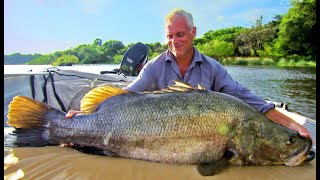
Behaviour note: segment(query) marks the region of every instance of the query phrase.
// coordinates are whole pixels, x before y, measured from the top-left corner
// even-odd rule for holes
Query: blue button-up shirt
[[[191,64],[185,74],[185,76],[182,76],[179,70],[178,66],[172,53],[168,50],[156,57],[146,63],[136,79],[125,88],[125,89],[138,92],[158,90],[162,89],[174,84],[174,80],[179,80],[190,84],[195,87],[199,84],[209,90],[225,93],[237,97],[253,107],[262,113],[266,113],[269,109],[274,108],[274,103],[268,103],[260,97],[251,92],[251,91],[233,79],[224,67],[218,62],[216,60],[198,52],[198,51],[194,46],[194,55]]]

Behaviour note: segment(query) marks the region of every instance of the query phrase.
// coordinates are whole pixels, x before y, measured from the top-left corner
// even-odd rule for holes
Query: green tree
[[[161,43],[157,42],[153,43],[146,43],[146,44],[148,47],[148,59],[151,59],[157,56],[161,53],[167,50],[167,45],[165,44],[162,45]]]
[[[260,52],[264,49],[264,45],[268,45],[274,38],[276,34],[276,27],[271,25],[262,25],[263,16],[259,16],[261,17],[256,20],[256,25],[251,28],[247,29],[243,31],[237,36],[235,40],[235,44],[238,48],[238,52],[243,56],[252,56],[256,57],[260,55],[259,54],[258,52]]]
[[[101,55],[102,53],[100,49],[100,46],[92,45],[88,45],[88,44],[86,45],[81,45],[76,48],[76,56],[78,57],[81,64],[90,64],[103,63],[105,62],[104,59],[102,59]]]
[[[245,28],[237,26],[229,28],[227,28],[216,30],[211,30],[206,33],[205,33],[203,37],[200,38],[203,40],[199,40],[197,41],[208,42],[211,40],[219,40],[233,43],[234,42],[236,37],[243,31],[245,30]]]
[[[5,65],[12,64],[12,65],[15,64],[25,64],[31,61],[36,58],[38,58],[42,56],[41,54],[32,54],[34,55],[28,54],[24,55],[19,53],[14,53],[10,55],[4,55],[4,63]]]
[[[116,64],[120,64],[121,61],[123,57],[123,55],[116,55],[113,57],[114,59],[113,63]]]
[[[98,38],[96,38],[93,43],[93,45],[96,45],[101,47],[102,45],[102,40]]]
[[[113,56],[119,54],[120,54],[121,50],[125,47],[121,41],[115,40],[110,40],[108,41],[103,44],[104,52],[105,54],[106,52],[109,56]]]
[[[278,54],[283,56],[288,55],[294,55],[294,54],[306,56],[310,56],[315,57],[316,53],[316,45],[317,41],[316,34],[316,0],[302,0],[304,1],[296,0],[291,1],[291,7],[288,12],[288,13],[284,15],[281,22],[279,27],[278,38],[275,44],[275,50],[277,50]]]
[[[217,40],[213,40],[209,42],[202,45],[198,44],[197,47],[199,50],[200,51],[208,56],[212,57],[218,60],[219,60],[222,58],[234,56],[234,45],[231,43],[225,41]]]
[[[52,65],[57,66],[65,66],[74,64],[78,64],[79,62],[79,58],[73,55],[64,55],[58,58],[54,61],[53,60]]]
[[[196,46],[199,44],[199,45],[204,44],[210,41],[210,40],[204,37],[199,37],[201,38],[195,38],[193,42],[193,45]]]
[[[125,53],[126,48],[122,42],[117,40],[109,40],[103,44],[102,49],[101,59],[103,59],[103,62],[106,63],[114,63],[114,56],[119,55],[123,55],[124,51]]]
[[[39,57],[34,59],[33,60],[28,62],[27,64],[30,65],[47,65],[51,63],[54,59],[52,55],[43,55]]]
[[[239,48],[237,42],[236,44],[236,40],[238,37],[242,32],[247,30],[247,28],[242,27],[238,26],[234,26],[236,27],[227,28],[216,30],[211,30],[204,34],[204,36],[195,40],[194,45],[203,44],[210,42],[212,40],[217,40],[224,41],[230,43],[232,43],[234,46],[234,54],[238,56],[242,54],[239,52]]]

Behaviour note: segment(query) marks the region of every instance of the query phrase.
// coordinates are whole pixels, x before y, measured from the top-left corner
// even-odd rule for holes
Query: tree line
[[[293,0],[291,3],[291,7],[287,13],[287,14],[274,16],[274,20],[266,24],[262,24],[263,16],[256,20],[255,25],[250,28],[236,27],[227,28],[215,31],[212,30],[204,34],[204,36],[196,40],[196,45],[201,51],[210,56],[219,59],[226,57],[268,57],[276,60],[281,58],[294,59],[298,59],[302,58],[308,61],[316,59],[316,46],[317,42],[316,33],[316,5],[315,0],[305,0],[301,1],[297,0]]]
[[[24,64],[34,59],[43,56],[40,54],[26,54],[26,55],[18,53],[14,53],[10,55],[4,55],[4,65],[10,65],[8,64],[13,65]]]
[[[306,61],[315,61],[316,57],[316,46],[317,42],[316,35],[316,0],[292,0],[290,8],[286,14],[275,16],[271,22],[263,24],[263,16],[260,16],[252,27],[247,28],[238,26],[216,30],[210,30],[201,37],[194,40],[194,45],[203,53],[220,61],[227,58],[240,57],[249,57],[270,58],[277,60],[282,58],[298,60],[302,59]],[[131,43],[125,46],[120,40],[110,40],[103,43],[101,39],[97,38],[90,44],[82,44],[75,48],[39,56],[26,64],[44,64],[61,65],[84,64],[101,64],[105,63],[110,64],[114,63],[119,64],[124,54],[135,43]],[[167,49],[167,44],[155,43],[145,43],[149,48],[148,59],[155,57]]]

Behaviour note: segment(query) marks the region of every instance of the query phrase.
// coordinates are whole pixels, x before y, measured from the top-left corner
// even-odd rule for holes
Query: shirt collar
[[[199,52],[195,47],[196,46],[193,46],[194,54],[191,64],[192,67],[193,65],[194,67],[195,63],[202,62],[203,62],[203,61]],[[166,52],[166,61],[174,61],[175,59],[174,55],[173,55],[169,49]]]

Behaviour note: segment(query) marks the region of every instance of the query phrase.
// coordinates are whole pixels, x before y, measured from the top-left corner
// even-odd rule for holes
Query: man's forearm
[[[271,120],[290,129],[294,128],[297,123],[293,120],[280,112],[273,108],[274,109],[271,109],[265,113],[265,116],[269,118]]]
[[[277,123],[290,129],[297,131],[301,136],[308,137],[308,136],[312,138],[310,134],[307,129],[298,123],[293,120],[289,117],[283,114],[275,109],[269,109],[265,114],[265,116],[276,123]]]

